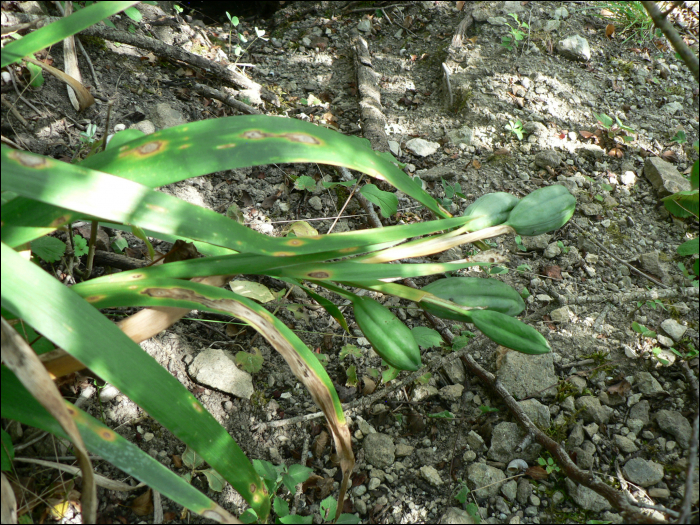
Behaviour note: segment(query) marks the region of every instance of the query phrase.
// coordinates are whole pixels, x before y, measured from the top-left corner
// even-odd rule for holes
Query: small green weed
[[[615,123],[606,113],[593,114],[598,122],[604,129],[607,133],[608,138],[613,139],[618,135],[620,135],[624,142],[632,142],[635,138],[627,133],[635,133],[634,129],[623,124],[617,116],[615,116]]]
[[[514,122],[510,121],[505,127],[506,130],[517,136],[518,140],[523,140],[523,130],[522,126],[523,126],[522,122],[519,119]]]
[[[65,255],[67,247],[65,243],[58,238],[46,236],[31,242],[31,249],[32,253],[44,261],[49,263],[53,263],[58,261]],[[87,240],[78,234],[73,237],[73,253],[76,258],[88,254],[88,249]]]
[[[575,395],[577,392],[576,388],[573,384],[568,381],[563,381],[558,385],[556,397],[556,402],[559,403],[563,402],[566,398]]]
[[[226,483],[223,477],[211,468],[199,469],[205,462],[203,458],[187,445],[185,451],[181,457],[183,465],[189,470],[182,477],[190,484],[197,475],[201,474],[205,476],[210,489],[216,492],[221,492]]]
[[[515,28],[509,24],[505,24],[510,28],[510,35],[503,36],[502,39],[501,45],[509,50],[513,50],[513,47],[517,47],[517,43],[523,39],[525,35],[522,29],[529,29],[529,25],[525,22],[519,22],[517,15],[518,14],[510,13],[508,14],[514,19],[517,24],[517,28]]]
[[[288,523],[309,524],[313,523],[313,516],[302,516],[290,514],[289,503],[284,499],[276,495],[277,491],[283,486],[293,495],[298,485],[307,481],[314,470],[302,465],[295,464],[288,467],[284,465],[276,466],[267,461],[254,459],[253,466],[258,475],[263,479],[272,498],[273,507],[278,517],[279,523]],[[336,502],[331,496],[321,502],[320,507],[321,517],[324,522],[329,522],[334,520],[336,513]],[[248,509],[239,517],[243,523],[253,523],[259,518],[253,509]],[[359,519],[351,514],[341,514],[337,523],[359,523]]]
[[[667,309],[663,303],[659,300],[658,299],[656,300],[647,300],[646,302],[638,301],[637,302],[637,307],[638,309],[645,305],[653,310],[656,310],[657,306],[662,308],[663,310],[667,311]]]
[[[560,472],[560,467],[554,462],[553,458],[550,457],[545,460],[545,459],[541,457],[537,460],[539,465],[543,467],[546,470],[547,474],[551,474],[553,472]]]
[[[475,337],[475,333],[468,331],[462,331],[460,335],[455,337],[452,344],[452,351],[457,351],[465,347],[468,343],[471,338]]]
[[[473,502],[467,503],[468,495],[470,494],[470,490],[464,481],[461,481],[458,486],[458,490],[454,497],[463,507],[466,512],[474,519],[474,523],[480,524],[481,520],[481,517],[478,511],[478,506]]]
[[[462,192],[460,184],[456,183],[453,185],[448,184],[443,178],[441,178],[442,184],[443,189],[445,193],[445,197],[442,199],[441,204],[445,207],[449,209],[453,202],[455,196],[465,199],[467,198]]]
[[[633,330],[638,333],[643,337],[652,338],[656,337],[657,333],[650,329],[636,322],[633,322],[632,327]]]
[[[622,35],[629,33],[623,44],[628,40],[632,39],[640,45],[651,40],[653,36],[661,37],[660,29],[654,35],[653,30],[654,24],[640,1],[618,1],[616,2],[602,2],[598,3],[593,7],[583,9],[591,9],[594,16],[611,21],[617,26],[617,32]]]
[[[669,212],[673,215],[680,218],[685,218],[693,216],[697,220],[700,212],[699,185],[700,165],[700,161],[696,159],[691,170],[690,179],[691,189],[680,191],[663,199],[664,205]],[[685,257],[691,257],[696,254],[700,253],[700,246],[698,236],[685,242],[677,248],[678,255]],[[692,281],[692,286],[698,287],[698,277],[700,273],[699,259],[695,258],[692,269],[695,276],[690,274],[683,263],[679,261],[678,265],[686,278]],[[684,140],[685,134],[680,130],[673,139],[680,143]],[[693,143],[693,149],[698,152],[698,142]]]
[[[245,33],[238,32],[238,38],[239,42],[234,48],[233,51],[237,58],[234,64],[237,64],[240,56],[250,48],[257,39],[260,39],[266,41],[270,39],[264,37],[265,31],[255,27],[254,29],[256,36],[250,43],[250,45],[244,50],[239,43],[248,43],[248,39]],[[229,37],[229,55],[231,52],[231,33],[233,28],[239,26],[239,21],[238,17],[232,16],[226,11],[227,18],[230,20]]]

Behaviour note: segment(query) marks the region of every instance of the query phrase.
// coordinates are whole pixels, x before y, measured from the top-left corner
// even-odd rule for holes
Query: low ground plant
[[[525,22],[519,21],[517,14],[513,13],[508,13],[514,20],[518,27],[514,27],[507,23],[506,24],[510,29],[510,34],[502,37],[502,41],[501,45],[510,51],[515,47],[517,49],[518,44],[525,36],[524,29],[529,29],[529,25]]]
[[[487,295],[464,280],[454,288],[458,294],[413,289],[387,280],[458,271],[476,263],[386,264],[407,258],[431,255],[459,245],[502,235],[534,236],[561,228],[572,216],[576,201],[563,185],[544,187],[520,199],[505,193],[485,195],[470,205],[463,216],[456,218],[393,163],[393,157],[373,151],[366,141],[294,119],[255,115],[193,122],[145,136],[130,129],[115,135],[105,150],[74,164],[2,146],[2,243],[1,247],[3,360],[2,373],[2,415],[72,441],[83,473],[83,521],[95,522],[95,484],[88,452],[92,452],[186,508],[214,520],[230,522],[234,517],[182,478],[99,421],[62,399],[38,356],[60,349],[124,393],[196,454],[189,467],[192,474],[232,485],[250,505],[246,517],[267,521],[278,472],[274,482],[247,457],[230,435],[184,386],[136,344],[164,330],[193,309],[231,315],[257,330],[284,359],[326,417],[343,475],[337,505],[327,506],[323,519],[339,518],[354,463],[350,430],[332,381],[319,359],[290,328],[255,300],[220,286],[229,284],[235,275],[267,275],[300,287],[347,331],[349,325],[337,305],[307,285],[313,283],[352,303],[354,318],[387,367],[381,378],[388,382],[405,370],[418,371],[422,366],[419,346],[410,330],[392,312],[369,295],[359,296],[357,288],[409,300],[441,317],[471,323],[496,343],[530,355],[550,352],[549,344],[538,331],[515,318],[524,308],[519,294],[502,283]],[[363,231],[329,235],[268,237],[243,226],[237,219],[177,199],[153,188],[219,171],[274,163],[314,162],[348,168],[385,181],[431,211],[436,220]],[[193,244],[204,257],[177,261],[90,279],[89,270],[72,288],[64,285],[31,258],[41,254],[36,243],[79,220],[105,225],[117,232],[133,232],[143,238]],[[2,48],[2,68],[134,4],[129,2],[98,2]],[[134,306],[147,308],[114,325],[99,309]],[[14,454],[9,436],[3,431],[2,471],[10,471]],[[243,360],[257,368],[253,354]]]

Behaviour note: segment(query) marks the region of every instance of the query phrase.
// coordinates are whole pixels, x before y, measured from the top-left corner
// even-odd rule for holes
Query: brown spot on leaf
[[[100,429],[99,431],[99,435],[103,440],[113,442],[111,441],[116,441],[116,433],[109,429]]]
[[[311,272],[307,274],[308,277],[318,279],[326,279],[330,277],[330,274],[326,272],[322,271],[319,271],[315,272]]]
[[[280,136],[292,141],[307,144],[319,145],[322,143],[318,139],[310,135],[303,133],[288,133]]]
[[[23,166],[36,169],[41,168],[47,168],[53,165],[53,161],[47,158],[30,154],[17,150],[13,150],[8,155],[9,158],[16,161]]]
[[[131,152],[130,154],[142,157],[148,157],[163,151],[168,142],[159,140],[155,141],[149,142],[140,146]]]
[[[269,136],[268,134],[258,130],[251,130],[243,133],[243,138],[254,140],[267,138]]]
[[[54,227],[58,227],[70,221],[71,216],[63,215],[51,222],[50,226]]]

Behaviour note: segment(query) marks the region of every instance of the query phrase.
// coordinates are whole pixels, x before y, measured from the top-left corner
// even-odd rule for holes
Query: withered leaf
[[[265,198],[262,203],[262,207],[265,209],[271,209],[274,205],[274,204],[279,197],[279,195],[277,194],[272,194]]]
[[[616,394],[624,396],[629,392],[631,388],[631,384],[627,380],[624,379],[617,384],[609,386],[607,390],[609,394]]]
[[[151,496],[151,489],[149,488],[146,492],[134,499],[130,505],[131,510],[138,516],[143,516],[147,515],[152,514],[154,509]]]
[[[561,269],[559,266],[555,265],[550,265],[552,266],[546,266],[545,269],[545,274],[546,276],[555,280],[562,280]]]
[[[311,449],[314,457],[318,458],[322,457],[323,453],[329,442],[329,435],[326,431],[322,431],[314,440]]]
[[[168,263],[193,259],[200,257],[194,243],[188,243],[179,238],[173,246],[164,259],[164,263]]]
[[[540,466],[533,466],[528,468],[525,472],[525,474],[535,480],[543,480],[548,478],[549,476],[545,469]]]
[[[375,391],[376,387],[376,382],[369,377],[365,375],[362,380],[363,384],[362,391],[363,396],[371,395]]]

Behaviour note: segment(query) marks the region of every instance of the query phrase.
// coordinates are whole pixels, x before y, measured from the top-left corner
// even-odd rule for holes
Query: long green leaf
[[[133,400],[181,440],[195,450],[241,494],[261,517],[268,515],[270,502],[264,484],[255,472],[249,460],[228,433],[179,382],[114,325],[75,293],[35,265],[23,259],[3,243],[1,247],[2,306],[29,324]]]
[[[256,232],[212,211],[191,204],[123,178],[39,156],[2,147],[2,188],[45,203],[70,209],[88,215],[117,222],[134,224],[142,228],[207,242],[239,251],[279,256],[285,256],[342,249],[345,256],[361,252],[360,246],[401,240],[410,235],[419,235],[460,226],[467,220],[461,217],[422,224],[396,226],[377,232],[350,232],[305,238],[272,238]],[[8,206],[16,202],[15,226],[23,226],[20,221],[28,213],[22,201],[15,199]],[[42,216],[41,222],[31,226],[46,226],[49,217]],[[8,224],[3,214],[3,238]],[[67,222],[57,217],[52,226]],[[69,221],[78,214],[70,213]]]
[[[244,320],[265,337],[268,341],[285,359],[293,372],[309,391],[313,399],[323,412],[331,430],[339,456],[343,477],[339,499],[342,504],[354,463],[350,434],[338,396],[330,378],[313,353],[287,326],[255,302],[232,292],[194,282],[169,279],[156,279],[141,276],[128,284],[91,281],[74,286],[72,290],[81,295],[97,308],[132,305],[147,306],[164,306],[201,309],[209,311],[226,313]]]
[[[67,37],[95,24],[108,17],[138,3],[134,1],[107,1],[103,2],[97,2],[86,8],[76,12],[72,15],[52,23],[45,27],[7,45],[1,50],[0,67],[4,68],[11,63],[19,61],[24,57],[61,41]]]
[[[88,449],[128,474],[150,486],[172,500],[201,515],[217,521],[231,523],[235,521],[234,517],[183,479],[146,453],[97,420],[66,401],[69,411]],[[3,417],[44,430],[64,439],[68,437],[58,423],[26,389],[12,372],[3,365],[1,370],[2,410]]]
[[[321,263],[282,267],[265,271],[266,275],[289,277],[314,281],[360,281],[417,277],[458,270],[469,267],[482,265],[482,263],[472,263],[468,262],[458,263],[397,264],[378,264],[347,262],[338,262],[336,263]]]
[[[118,148],[106,150],[83,161],[82,166],[121,176],[154,187],[160,186],[188,178],[223,170],[277,163],[318,163],[345,167],[365,173],[380,180],[384,180],[424,205],[439,217],[448,218],[452,215],[401,170],[383,156],[369,147],[369,142],[295,119],[258,115],[250,115],[198,121],[170,128],[132,141]]]

